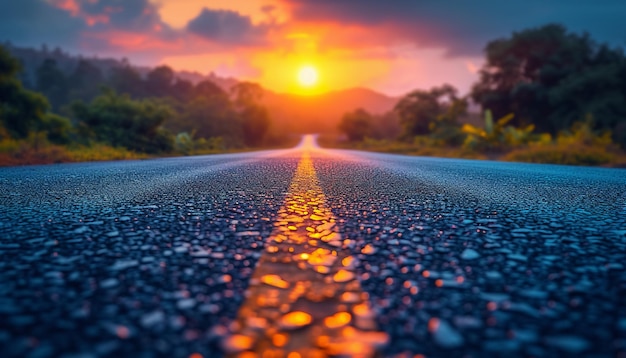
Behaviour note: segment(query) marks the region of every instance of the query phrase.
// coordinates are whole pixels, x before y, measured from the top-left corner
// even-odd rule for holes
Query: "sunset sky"
[[[626,44],[626,2],[622,0],[538,0],[516,1],[487,0],[200,0],[7,0],[0,2],[0,41],[9,41],[19,46],[59,46],[72,53],[128,58],[134,64],[146,65],[167,64],[178,70],[192,70],[259,82],[264,86],[278,92],[315,93],[354,87],[367,87],[392,95],[399,95],[416,88],[427,88],[444,83],[451,83],[465,93],[476,78],[476,71],[482,63],[482,49],[489,40],[509,35],[514,31],[553,22],[561,23],[574,31],[588,31],[595,39],[619,46]],[[318,83],[306,88],[298,80],[298,73],[305,65],[317,69]]]

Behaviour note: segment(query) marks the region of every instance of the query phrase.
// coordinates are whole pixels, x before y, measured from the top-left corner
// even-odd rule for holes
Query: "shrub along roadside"
[[[467,137],[462,145],[454,145],[441,140],[435,134],[415,136],[412,142],[396,140],[375,140],[367,137],[360,141],[336,141],[327,136],[320,138],[322,146],[411,155],[461,158],[472,159],[486,159],[549,164],[584,165],[626,166],[626,154],[611,140],[611,131],[597,132],[592,129],[593,118],[575,123],[569,130],[560,132],[555,138],[546,133],[532,133],[532,127],[519,128],[506,124],[514,117],[510,115],[494,121],[487,111],[485,128],[467,125],[462,128]]]
[[[4,139],[0,141],[0,166],[6,166],[25,165],[93,161],[139,159],[146,158],[147,154],[142,154],[130,151],[124,148],[117,148],[101,144],[94,144],[90,146],[76,145],[64,146],[50,143],[45,137],[44,133],[30,135],[26,140]]]
[[[537,163],[559,164],[572,165],[601,165],[620,164],[620,158],[618,154],[612,153],[607,151],[603,148],[584,145],[575,146],[559,144],[553,144],[549,145],[532,145],[527,148],[514,150],[501,158],[506,161]],[[623,155],[621,163],[626,162]]]

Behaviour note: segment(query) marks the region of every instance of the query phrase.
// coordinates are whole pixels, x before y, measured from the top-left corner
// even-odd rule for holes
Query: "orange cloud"
[[[74,17],[78,16],[80,12],[80,8],[78,4],[75,0],[55,0],[51,2],[51,3],[58,8],[66,11],[70,13]]]
[[[480,68],[471,61],[467,61],[469,62],[466,62],[467,69],[470,73],[474,74],[478,73],[479,69]]]
[[[99,23],[108,24],[110,21],[108,14],[115,11],[115,10],[111,8],[111,12],[106,12],[103,14],[89,14],[83,11],[82,10],[80,4],[75,0],[53,0],[51,4],[62,10],[66,11],[73,17],[82,18],[86,24],[90,27],[92,27]]]
[[[92,32],[83,34],[85,41],[85,45],[89,47],[90,41],[96,41],[95,44],[102,43],[106,44],[109,48],[131,52],[152,51],[159,51],[163,53],[168,53],[184,51],[185,47],[183,41],[167,41],[151,34],[132,32],[117,30],[110,30],[102,32]]]
[[[174,28],[184,28],[190,21],[198,16],[205,7],[211,10],[231,10],[250,18],[253,24],[257,24],[269,21],[279,23],[283,23],[287,21],[289,15],[284,6],[277,0],[211,0],[210,3],[205,0],[170,1],[166,0],[150,0],[158,9],[159,14],[163,21]]]

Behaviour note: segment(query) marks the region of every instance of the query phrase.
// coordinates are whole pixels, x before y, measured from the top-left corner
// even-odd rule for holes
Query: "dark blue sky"
[[[22,46],[59,46],[72,52],[127,57],[133,61],[146,64],[170,60],[184,68],[181,56],[212,56],[223,60],[208,61],[206,67],[223,68],[224,73],[243,76],[263,72],[263,68],[251,60],[252,54],[262,51],[276,51],[286,54],[298,52],[301,44],[287,43],[294,33],[306,32],[318,53],[330,53],[338,49],[351,50],[345,57],[394,60],[388,73],[392,74],[399,61],[413,58],[431,63],[439,56],[443,61],[457,59],[457,67],[462,63],[472,68],[478,65],[487,41],[510,35],[514,31],[558,22],[574,32],[589,32],[595,40],[617,46],[626,46],[626,0],[529,0],[521,1],[499,0],[231,0],[65,0],[2,0],[0,4],[0,41],[9,41]],[[158,4],[169,4],[171,8],[194,5],[192,13],[184,19],[186,26],[174,26],[164,19],[163,8]],[[383,79],[363,83],[401,92],[410,83],[391,85]],[[197,62],[189,61],[191,70],[200,68]],[[445,67],[441,67],[441,80],[446,82]],[[422,82],[429,85],[439,80],[434,78]],[[451,79],[462,75],[450,74]],[[286,16],[274,16],[279,12]]]

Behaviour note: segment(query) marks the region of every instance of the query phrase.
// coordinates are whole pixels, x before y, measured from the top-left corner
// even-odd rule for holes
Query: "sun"
[[[298,81],[301,86],[306,87],[311,87],[317,84],[319,79],[319,75],[317,69],[312,66],[308,65],[300,68],[298,72]]]

